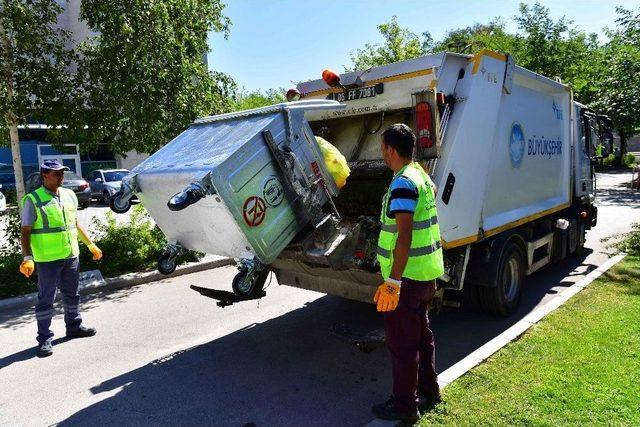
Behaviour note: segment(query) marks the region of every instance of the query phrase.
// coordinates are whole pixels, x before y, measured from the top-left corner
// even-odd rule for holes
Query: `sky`
[[[376,25],[387,22],[395,15],[399,24],[419,35],[428,30],[436,41],[441,39],[448,30],[469,26],[475,23],[486,23],[496,17],[502,17],[508,32],[516,32],[516,27],[512,19],[518,12],[519,1],[507,0],[314,0],[223,0],[227,6],[223,12],[233,21],[228,39],[216,32],[209,35],[210,52],[208,56],[209,69],[229,73],[239,86],[247,91],[294,87],[297,82],[320,78],[323,69],[330,68],[341,73],[350,62],[350,54],[367,44],[382,41]],[[589,32],[602,33],[602,28],[615,26],[615,5],[634,9],[639,3],[635,0],[539,0],[549,9],[554,20],[564,16],[573,21],[576,28]]]

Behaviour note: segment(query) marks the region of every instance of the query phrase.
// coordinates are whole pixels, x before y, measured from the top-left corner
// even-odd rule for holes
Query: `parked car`
[[[2,184],[0,184],[0,213],[4,212],[7,208],[6,203],[6,198],[3,193],[1,189],[2,188]]]
[[[90,186],[92,196],[102,200],[108,205],[112,195],[116,193],[120,189],[122,178],[130,172],[125,169],[98,169],[87,176],[87,180]]]
[[[77,197],[79,205],[82,208],[89,207],[91,202],[91,190],[88,182],[74,172],[70,171],[64,171],[64,178],[62,186],[65,188],[73,190]],[[27,193],[36,189],[42,185],[42,179],[39,171],[30,174],[25,181],[25,190]]]

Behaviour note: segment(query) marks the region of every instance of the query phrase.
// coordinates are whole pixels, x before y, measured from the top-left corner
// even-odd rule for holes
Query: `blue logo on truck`
[[[518,167],[521,163],[524,155],[525,147],[525,140],[524,133],[522,127],[518,122],[514,122],[512,125],[509,142],[509,151],[512,167]]]

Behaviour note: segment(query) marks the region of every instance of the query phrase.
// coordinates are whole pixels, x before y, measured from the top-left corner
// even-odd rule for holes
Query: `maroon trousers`
[[[435,350],[433,333],[430,327],[427,312],[427,307],[436,290],[435,281],[421,282],[403,278],[398,307],[394,311],[385,313],[385,323],[386,343],[391,355],[393,378],[393,396],[396,407],[400,410],[414,409],[418,405],[417,389],[426,394],[431,395],[439,394],[439,390],[435,368]]]

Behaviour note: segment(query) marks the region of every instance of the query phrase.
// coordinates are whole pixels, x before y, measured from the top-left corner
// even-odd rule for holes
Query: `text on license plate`
[[[333,99],[339,102],[349,101],[374,97],[378,94],[382,93],[383,89],[383,84],[379,84],[375,86],[346,89],[345,91],[333,94]]]

